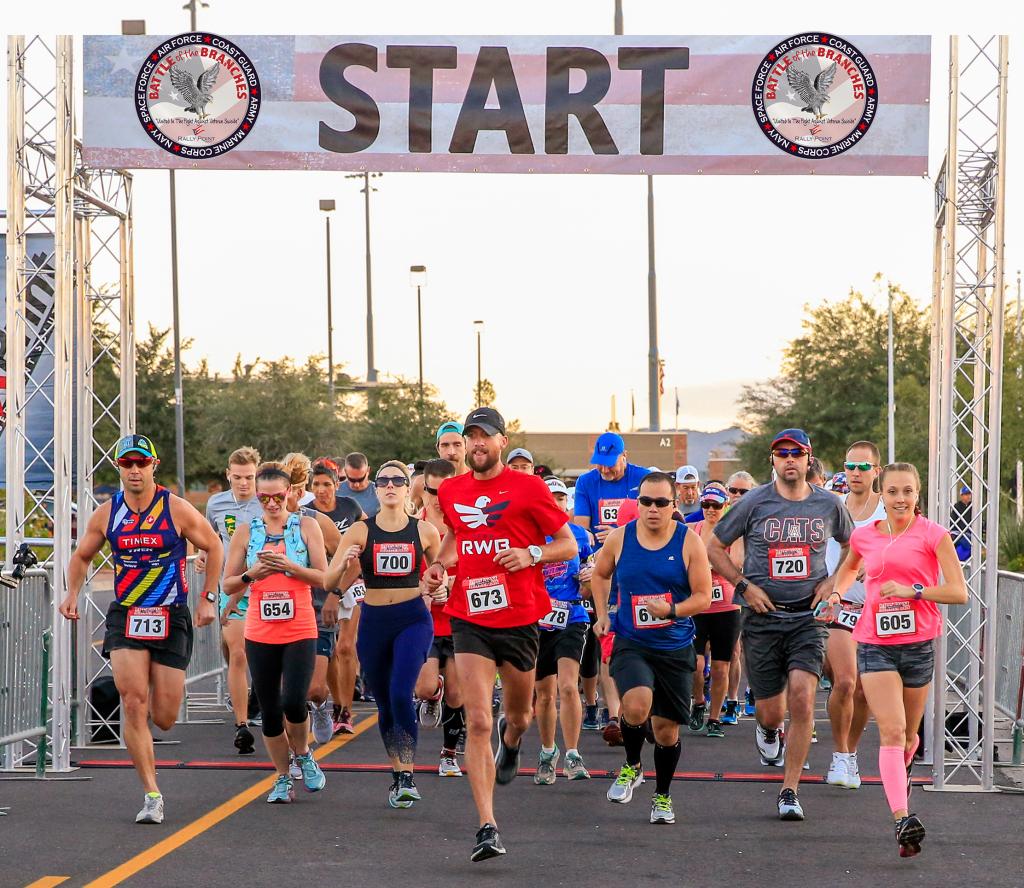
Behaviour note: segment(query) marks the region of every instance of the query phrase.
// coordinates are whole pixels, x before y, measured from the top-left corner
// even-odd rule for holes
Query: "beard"
[[[499,456],[484,452],[473,452],[468,457],[469,464],[474,471],[481,474],[489,471],[495,467],[499,461]]]

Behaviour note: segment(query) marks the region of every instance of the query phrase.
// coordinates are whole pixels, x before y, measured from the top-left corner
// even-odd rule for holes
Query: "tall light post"
[[[355,178],[364,180],[361,192],[364,196],[365,255],[366,299],[367,304],[366,325],[367,353],[367,369],[366,382],[371,383],[377,382],[377,373],[374,360],[374,329],[372,298],[372,267],[370,225],[370,193],[375,190],[370,184],[370,179],[381,177],[381,173],[365,172],[347,175],[346,178]]]
[[[330,215],[335,209],[335,201],[331,199],[326,200],[322,199],[319,202],[319,209],[325,214],[326,276],[327,316],[327,363],[327,383],[329,402],[332,409],[335,405],[335,384],[333,368],[333,318],[332,295],[331,245],[330,222]]]
[[[888,464],[895,463],[895,410],[894,387],[894,345],[893,322],[893,285],[889,282],[888,287],[888,352],[887,356],[888,380]]]
[[[481,407],[482,384],[482,332],[484,322],[483,320],[474,320],[473,323],[476,331],[477,347],[477,385],[476,390],[477,394],[476,401],[476,407]]]
[[[427,282],[426,265],[412,265],[410,269],[410,285],[415,287],[417,296],[418,351],[419,365],[419,397],[422,408],[424,393],[423,352],[422,331],[422,314],[421,291]]]

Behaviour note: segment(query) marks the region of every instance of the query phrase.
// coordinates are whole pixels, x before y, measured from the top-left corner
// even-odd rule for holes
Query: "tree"
[[[472,395],[472,402],[474,406],[490,407],[494,407],[497,399],[495,387],[490,380],[483,378],[479,384],[479,390],[475,385]]]
[[[346,430],[352,445],[350,449],[364,452],[372,467],[390,459],[397,459],[407,463],[435,456],[435,432],[443,422],[451,419],[451,412],[437,396],[437,389],[425,384],[422,405],[418,396],[417,384],[400,378],[397,385],[376,389],[373,409],[367,409],[353,417]]]

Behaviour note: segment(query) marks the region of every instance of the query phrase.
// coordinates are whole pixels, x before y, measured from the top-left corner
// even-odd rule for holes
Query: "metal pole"
[[[328,390],[329,402],[332,410],[335,404],[335,383],[333,369],[333,331],[332,298],[331,246],[330,225],[330,217],[328,214],[325,218],[326,224],[326,264],[327,286],[328,360]]]
[[[614,32],[617,36],[623,34],[623,13],[622,0],[615,0],[614,28]]]
[[[655,261],[655,233],[653,176],[647,175],[647,218],[648,240],[648,302],[649,324],[649,365],[648,370],[650,431],[660,431],[660,387],[659,374],[660,362],[658,349],[657,292]]]
[[[478,408],[482,406],[482,356],[481,331],[478,326],[477,333],[477,397],[476,399]]]
[[[176,207],[176,189],[175,170],[171,169],[169,173],[170,189],[172,289],[173,325],[174,386],[175,400],[175,438],[178,492],[181,497],[185,495],[183,385],[180,345],[180,328]]]
[[[894,387],[894,346],[893,323],[893,288],[891,282],[888,286],[888,458],[889,465],[895,462],[895,410]]]
[[[421,404],[421,408],[424,396],[423,348],[422,335],[422,316],[421,293],[421,285],[417,284],[417,307],[418,329],[419,380],[419,397]]]
[[[370,223],[370,172],[364,172],[364,197],[365,247],[366,298],[367,304],[366,327],[367,347],[367,382],[377,382],[377,372],[375,368],[374,353],[374,345],[372,295],[372,273]]]

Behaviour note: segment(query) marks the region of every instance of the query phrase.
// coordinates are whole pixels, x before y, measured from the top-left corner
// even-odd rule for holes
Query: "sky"
[[[476,379],[475,319],[483,319],[483,374],[495,384],[499,408],[529,431],[600,431],[608,425],[613,395],[621,428],[629,428],[631,393],[635,393],[637,427],[647,424],[647,265],[646,182],[643,176],[600,176],[389,173],[376,180],[371,212],[376,365],[383,377],[417,375],[416,301],[408,266],[427,265],[423,320],[425,374],[457,416],[470,408]],[[680,426],[711,431],[739,421],[736,400],[742,386],[778,375],[783,346],[800,333],[804,306],[844,297],[852,287],[883,303],[873,279],[878,271],[925,304],[931,299],[933,185],[927,178],[666,176],[655,178],[659,347],[667,368],[662,427],[674,424],[674,388],[680,392]],[[184,360],[227,372],[239,353],[244,362],[327,353],[324,221],[317,200],[333,198],[332,242],[335,361],[358,377],[366,373],[363,200],[359,183],[338,172],[185,171],[177,173],[181,335],[194,341]],[[1016,294],[1016,269],[1024,262],[1015,207],[1024,206],[1017,121],[1024,108],[1013,85],[1014,54],[1024,51],[1024,31],[996,1],[890,4],[886,19],[839,5],[810,16],[806,6],[733,3],[715,10],[651,0],[624,0],[625,32],[634,35],[791,34],[821,27],[842,34],[933,34],[929,168],[934,176],[945,150],[948,34],[1009,32],[1011,65],[1006,279]],[[500,34],[597,35],[612,31],[613,0],[520,0],[516,3],[445,2],[293,3],[286,7],[263,0],[212,0],[199,14],[199,28],[223,34]],[[136,171],[135,180],[135,288],[138,328],[171,326],[168,175],[163,171]],[[5,33],[119,33],[121,19],[145,16],[149,35],[187,31],[188,15],[176,2],[39,2],[4,8]]]

